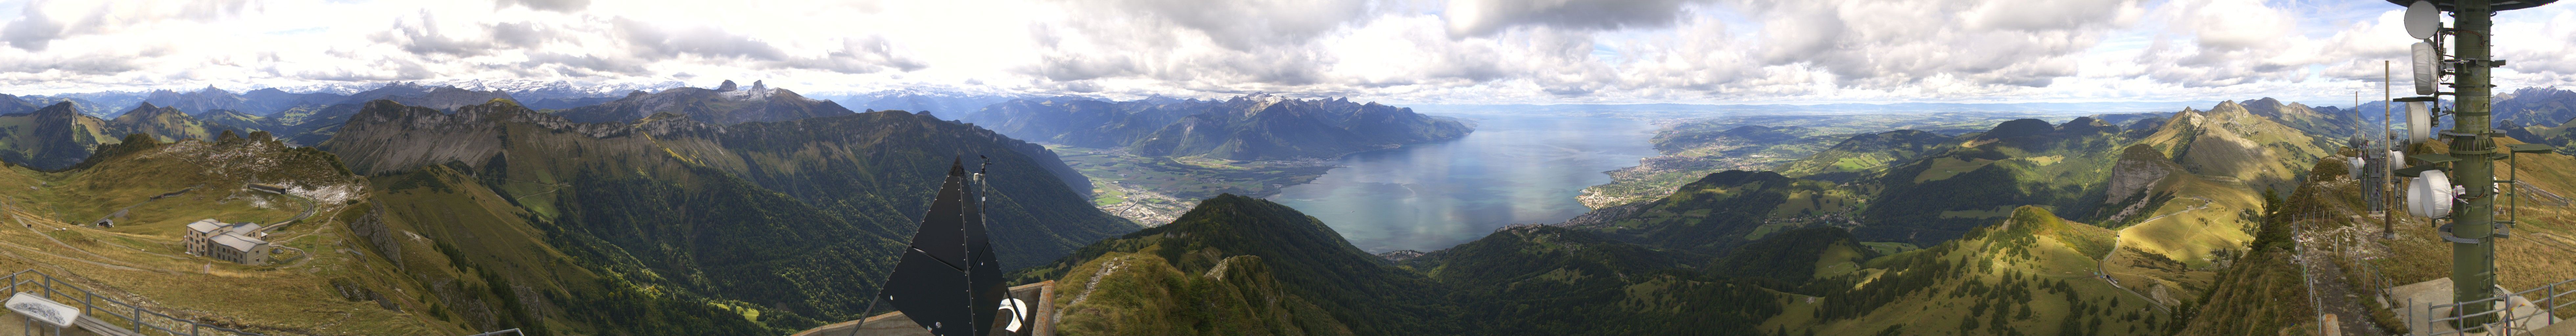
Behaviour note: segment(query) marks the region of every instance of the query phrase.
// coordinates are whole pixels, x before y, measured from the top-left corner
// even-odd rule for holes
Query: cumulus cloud
[[[590,4],[590,0],[497,0],[497,7],[504,8],[516,6],[539,10],[565,12],[582,10]]]
[[[1594,29],[1651,28],[1669,26],[1681,17],[1680,7],[1686,0],[1617,0],[1595,1],[1560,0],[1456,0],[1447,3],[1448,31],[1452,36],[1488,36],[1506,28],[1525,25]]]
[[[31,5],[24,10],[21,19],[0,27],[0,41],[4,41],[13,47],[30,51],[44,51],[51,40],[62,38],[64,28],[62,24],[53,20],[43,12],[36,10],[36,6]]]
[[[1348,24],[1370,18],[1366,0],[1277,0],[1255,1],[1149,0],[1111,0],[1104,4],[1085,4],[1081,6],[1113,9],[1104,16],[1141,20],[1160,20],[1174,26],[1197,31],[1218,45],[1237,50],[1250,50],[1264,45],[1297,44]]]
[[[483,79],[704,82],[757,79],[811,93],[864,91],[908,87],[975,87],[985,92],[1210,97],[1255,92],[1423,103],[1818,102],[2237,99],[2288,92],[2337,97],[2378,78],[2378,60],[2403,58],[2407,39],[2394,27],[2396,5],[2218,0],[1261,0],[1257,1],[1077,0],[750,2],[715,5],[694,2],[547,0],[444,2],[306,0],[31,1],[0,30],[0,92],[37,93],[108,89],[283,86],[394,80]],[[2497,79],[2510,88],[2576,84],[2576,52],[2563,37],[2576,35],[2576,11],[2546,7],[2498,15],[2498,55],[2514,61]]]

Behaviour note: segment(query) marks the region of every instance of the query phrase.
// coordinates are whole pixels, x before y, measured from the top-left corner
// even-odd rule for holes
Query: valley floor
[[[1121,149],[1106,149],[1061,145],[1047,145],[1070,166],[1093,180],[1092,202],[1102,210],[1149,226],[1167,223],[1175,219],[1198,201],[1227,193],[1259,198],[1277,194],[1284,188],[1309,182],[1335,167],[1330,160],[1301,160],[1237,161],[1187,157],[1157,157],[1136,155]]]

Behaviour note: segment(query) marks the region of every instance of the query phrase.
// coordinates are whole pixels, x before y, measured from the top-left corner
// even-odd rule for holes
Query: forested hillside
[[[1088,207],[1044,166],[1061,163],[1029,159],[1025,144],[951,123],[895,111],[795,121],[820,124],[836,117],[880,126],[880,133],[790,132],[801,124],[713,126],[680,119],[673,123],[577,123],[501,101],[462,107],[452,114],[380,100],[371,104],[322,149],[338,154],[357,173],[376,176],[385,187],[430,185],[498,195],[494,202],[455,202],[506,215],[484,218],[490,221],[523,221],[542,232],[548,246],[621,283],[703,297],[753,312],[769,327],[790,330],[858,316],[880,276],[890,270],[893,254],[914,228],[932,183],[946,162],[992,157],[995,173],[992,208],[995,241],[1006,264],[1026,265],[1062,255],[1083,243],[1136,227]],[[436,208],[394,208],[388,216],[429,216]],[[438,171],[455,171],[472,183],[435,183]]]

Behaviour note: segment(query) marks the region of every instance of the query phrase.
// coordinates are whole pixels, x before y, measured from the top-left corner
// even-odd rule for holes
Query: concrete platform
[[[2457,333],[2457,329],[2446,323],[2430,322],[2435,318],[2448,316],[2451,312],[2448,307],[2436,309],[2432,306],[2453,303],[2452,292],[2453,282],[2446,277],[2433,280],[2390,288],[2397,302],[2396,307],[2401,307],[2397,314],[2407,325],[2414,335],[2429,335],[2437,333]],[[2554,316],[2538,317],[2542,310],[2530,300],[2520,296],[2512,296],[2504,303],[2511,317],[2519,319],[2510,325],[2516,335],[2542,334],[2543,330],[2564,333],[2551,335],[2576,336],[2576,327],[2559,326],[2560,319]],[[2463,335],[2500,335],[2504,333],[2491,332],[2467,333]]]
[[[864,319],[830,324],[797,333],[790,336],[931,336],[927,331],[899,312],[868,317]],[[1023,301],[1034,303],[1033,311],[1036,320],[1028,335],[1039,336],[1052,336],[1053,295],[1054,281],[1045,281],[1010,288],[1010,295]],[[1010,335],[998,330],[990,335]]]

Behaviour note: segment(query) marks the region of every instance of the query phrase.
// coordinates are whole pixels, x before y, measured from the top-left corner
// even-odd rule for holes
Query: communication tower
[[[2491,58],[2493,14],[2500,11],[2537,7],[2557,0],[2388,0],[2409,7],[2405,15],[2407,33],[2423,42],[2414,44],[2412,68],[2416,97],[2393,99],[2409,105],[2409,143],[2427,142],[2448,147],[2448,153],[2417,153],[2396,164],[2416,163],[2395,172],[2399,176],[2416,178],[2404,193],[2409,212],[2441,222],[2440,237],[2453,244],[2452,275],[2455,302],[2462,303],[2455,311],[2473,314],[2494,309],[2492,301],[2481,301],[2501,294],[2495,291],[2494,238],[2509,238],[2514,217],[2498,220],[2495,209],[2499,183],[2507,183],[2505,196],[2510,196],[2512,177],[2499,181],[2494,174],[2496,160],[2509,159],[2516,153],[2544,153],[2553,150],[2546,145],[2516,144],[2499,148],[2492,139],[2501,134],[2492,128],[2492,68],[2505,65],[2507,61]],[[2463,330],[2482,327],[2495,319],[2494,315],[2482,315],[2460,320]],[[2442,114],[2451,115],[2453,128],[2435,134],[2431,132]],[[2438,105],[2443,94],[2452,96],[2453,108],[2445,112]],[[2449,12],[2453,22],[2445,28],[2440,19],[2440,13]],[[2451,86],[2452,92],[2440,92],[2441,85]]]

